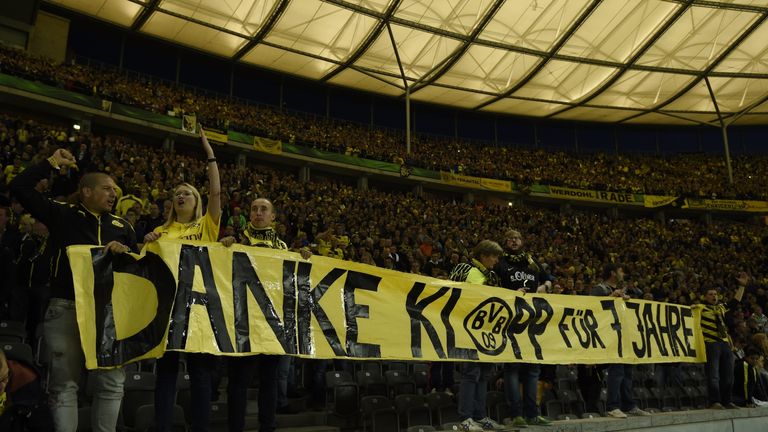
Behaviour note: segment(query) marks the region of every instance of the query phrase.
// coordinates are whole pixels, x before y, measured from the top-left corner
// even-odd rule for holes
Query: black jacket
[[[136,251],[136,238],[134,230],[126,220],[108,213],[97,216],[86,209],[82,204],[74,205],[54,201],[37,192],[34,187],[39,180],[48,177],[52,169],[49,161],[44,161],[27,169],[15,177],[10,185],[11,191],[28,212],[47,226],[49,231],[49,247],[52,255],[51,284],[52,297],[74,300],[74,290],[71,270],[66,252],[67,247],[73,245],[104,245],[115,239]]]
[[[502,287],[514,290],[525,287],[531,292],[536,292],[538,286],[549,280],[547,274],[543,271],[542,267],[528,252],[513,255],[506,253],[500,257],[495,269],[500,279]]]

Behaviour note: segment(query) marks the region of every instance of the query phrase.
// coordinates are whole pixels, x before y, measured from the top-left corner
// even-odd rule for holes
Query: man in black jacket
[[[533,258],[531,254],[523,249],[523,240],[520,232],[516,230],[507,230],[506,235],[504,253],[500,258],[496,268],[502,287],[523,292],[545,293],[552,287],[549,277],[538,262]],[[552,422],[540,415],[537,399],[538,381],[541,369],[539,364],[519,363],[505,363],[504,368],[504,385],[505,395],[510,405],[513,426],[522,427],[529,425],[547,425]],[[522,398],[519,390],[522,383],[523,393]]]
[[[52,411],[57,432],[75,432],[78,424],[77,392],[79,379],[85,364],[81,346],[75,308],[75,297],[72,274],[66,250],[70,245],[95,245],[104,246],[104,253],[120,254],[136,249],[136,239],[133,229],[128,222],[110,213],[116,200],[116,184],[109,175],[102,173],[90,173],[83,175],[78,185],[79,203],[75,205],[56,202],[44,196],[34,188],[39,180],[49,176],[51,171],[75,165],[75,159],[69,151],[60,148],[48,159],[27,169],[16,177],[11,184],[11,192],[33,216],[45,224],[50,231],[49,244],[53,256],[51,279],[51,297],[44,320],[44,338],[51,356],[49,387]],[[124,374],[122,368],[92,371],[95,386],[91,410],[92,429],[97,432],[106,432],[115,430],[123,393]]]

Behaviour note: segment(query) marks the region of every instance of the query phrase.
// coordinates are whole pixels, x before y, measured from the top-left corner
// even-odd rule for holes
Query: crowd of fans
[[[463,203],[427,196],[363,189],[331,179],[318,178],[308,182],[298,180],[294,175],[266,166],[241,166],[221,160],[220,165],[222,192],[221,237],[242,233],[250,202],[257,197],[270,197],[277,211],[275,230],[293,251],[308,247],[316,254],[445,279],[453,267],[469,260],[471,248],[483,239],[502,239],[506,229],[513,226],[525,234],[526,249],[533,251],[553,280],[552,292],[569,295],[589,295],[591,287],[600,282],[602,269],[610,262],[624,263],[626,288],[642,293],[642,298],[687,305],[698,303],[709,288],[719,289],[724,301],[731,301],[738,286],[735,276],[746,269],[750,283],[740,301],[728,312],[727,319],[737,356],[751,346],[761,351],[761,363],[768,355],[768,345],[765,341],[768,274],[765,259],[768,246],[768,229],[763,225],[718,220],[708,224],[694,220],[659,221],[641,218],[609,218],[601,212],[583,211],[558,212],[522,205],[513,207]],[[165,221],[174,186],[184,181],[199,185],[204,200],[207,193],[206,161],[195,154],[146,145],[122,136],[101,136],[70,131],[63,125],[53,125],[5,114],[0,115],[0,189],[10,200],[7,223],[2,231],[3,254],[16,264],[15,288],[5,283],[0,314],[5,318],[26,320],[31,333],[45,309],[47,272],[45,249],[46,227],[33,219],[17,201],[7,195],[7,185],[22,169],[49,156],[56,147],[67,147],[78,161],[77,170],[66,169],[38,184],[38,190],[59,201],[67,201],[81,174],[88,171],[103,171],[112,175],[123,194],[114,210],[134,225],[138,239]],[[16,303],[19,293],[23,293],[22,309]]]
[[[434,170],[453,171],[469,175],[512,180],[523,188],[538,184],[600,190],[694,197],[765,199],[768,188],[768,157],[740,156],[733,158],[734,183],[728,185],[725,162],[722,157],[699,154],[659,156],[588,154],[569,152],[549,152],[539,149],[524,149],[505,146],[473,144],[456,138],[414,134],[411,154],[406,154],[405,136],[404,132],[285,111],[278,108],[254,104],[207,92],[199,92],[146,77],[130,77],[117,69],[87,66],[73,62],[58,64],[44,58],[32,57],[19,50],[0,47],[0,72],[164,114],[176,115],[193,114],[204,124],[246,132],[256,135],[361,157]]]

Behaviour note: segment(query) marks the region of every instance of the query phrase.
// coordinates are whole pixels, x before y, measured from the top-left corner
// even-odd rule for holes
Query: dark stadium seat
[[[31,346],[25,343],[21,342],[4,342],[0,343],[0,347],[6,352],[12,352],[15,358],[18,358],[30,364],[35,364],[34,359],[33,352]]]
[[[416,394],[416,387],[413,379],[406,374],[405,371],[399,370],[388,370],[384,373],[388,388],[388,395],[393,398],[401,394]]]
[[[27,336],[26,328],[24,322],[14,321],[8,321],[4,320],[0,322],[0,344],[8,342],[16,342],[21,343],[26,342]]]
[[[414,367],[413,371],[411,372],[411,376],[414,382],[416,389],[416,394],[424,394],[427,390],[429,386],[429,369],[427,364],[423,363],[418,363],[419,367]],[[420,366],[426,366],[426,369],[422,367]]]
[[[333,414],[344,417],[349,417],[358,414],[359,408],[359,393],[357,384],[353,382],[339,382],[334,385],[332,390],[333,394]]]
[[[137,417],[137,411],[141,406],[154,404],[155,374],[147,372],[126,372],[124,388],[124,395],[122,407],[122,416],[126,426],[133,428]]]
[[[489,391],[486,396],[486,405],[488,416],[499,422],[510,415],[510,408],[507,402],[504,392],[496,391]]]
[[[566,414],[561,401],[554,399],[548,401],[544,404],[544,408],[546,412],[546,416],[553,418],[557,418],[562,415],[568,415],[575,419],[575,415],[570,413]]]
[[[383,376],[372,371],[362,370],[357,373],[357,382],[361,395],[365,396],[372,395],[388,396],[388,389],[387,384]]]
[[[424,396],[413,394],[408,395],[403,394],[395,397],[395,406],[402,426],[407,428],[414,425],[424,425],[432,423],[431,414],[429,407],[425,400]]]
[[[451,423],[459,420],[458,416],[457,407],[451,396],[443,392],[434,392],[425,395],[425,399],[432,413],[433,420],[433,424],[441,425],[445,423]]]
[[[577,391],[565,390],[557,390],[556,392],[558,399],[562,404],[565,413],[580,415],[586,411],[585,404],[581,396]]]
[[[335,387],[343,384],[345,385],[352,384],[356,385],[355,381],[350,373],[345,371],[327,371],[325,374],[326,398],[326,402],[331,405],[334,401]]]
[[[389,399],[383,396],[363,396],[360,401],[362,420],[364,431],[377,432],[399,432],[399,423],[397,413],[393,405]]]
[[[154,421],[155,417],[154,404],[140,406],[136,411],[136,418],[135,418],[133,430],[137,432],[149,432],[154,431]],[[179,405],[175,405],[173,412],[173,418],[171,428],[171,432],[186,432],[187,430],[183,409]]]

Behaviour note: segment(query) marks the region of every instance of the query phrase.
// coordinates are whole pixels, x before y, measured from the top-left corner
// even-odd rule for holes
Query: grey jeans
[[[81,345],[75,310],[75,301],[52,297],[45,314],[44,323],[44,341],[51,356],[49,382],[50,404],[57,432],[76,432],[78,425],[78,383],[85,368],[85,360]],[[121,367],[116,369],[90,371],[88,379],[93,381],[93,398],[91,408],[91,424],[93,432],[115,432],[120,408],[123,396],[124,371]]]

